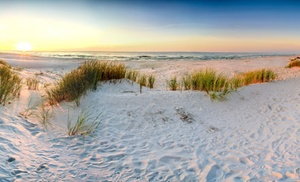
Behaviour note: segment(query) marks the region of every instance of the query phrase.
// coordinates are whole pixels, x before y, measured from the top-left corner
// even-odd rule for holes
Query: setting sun
[[[31,44],[27,42],[20,42],[16,45],[16,49],[19,51],[30,51],[32,48]]]

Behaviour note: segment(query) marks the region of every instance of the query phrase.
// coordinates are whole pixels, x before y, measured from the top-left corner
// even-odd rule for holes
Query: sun
[[[16,45],[16,49],[19,51],[28,51],[32,50],[32,47],[30,43],[26,42],[20,42]]]

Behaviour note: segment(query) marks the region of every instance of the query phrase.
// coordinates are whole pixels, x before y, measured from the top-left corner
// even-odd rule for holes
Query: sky
[[[18,1],[14,0],[6,1],[0,0],[0,50],[16,50],[21,43],[29,43],[32,51],[116,51],[195,52],[300,52],[300,10],[300,1],[290,0],[279,1],[263,0],[186,0],[182,1],[176,0],[161,1],[155,0],[148,1],[138,0],[52,0],[22,0]]]

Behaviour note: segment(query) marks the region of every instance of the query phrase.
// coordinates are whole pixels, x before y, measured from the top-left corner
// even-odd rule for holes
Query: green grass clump
[[[140,72],[136,70],[127,70],[125,76],[125,78],[131,80],[133,85],[134,82],[138,82],[136,83],[140,84],[140,92],[141,94],[142,87],[145,86],[149,87],[150,89],[154,88],[155,78],[156,77],[152,75],[152,74],[148,76],[145,74],[140,74]]]
[[[197,72],[195,72],[191,75],[186,75],[185,78],[186,82],[187,82],[192,85],[190,86],[185,86],[185,88],[190,88],[194,90],[204,91],[209,95],[212,100],[217,100],[222,101],[227,99],[226,95],[230,92],[230,82],[227,77],[221,74],[217,74],[215,70],[211,69],[207,69],[205,70],[201,70]]]
[[[26,83],[28,87],[28,90],[38,90],[39,82],[39,80],[37,78],[33,77],[31,78],[27,78]]]
[[[36,116],[45,127],[47,129],[48,126],[51,126],[51,122],[50,124],[49,120],[53,115],[53,110],[52,112],[51,108],[46,108],[46,107],[43,103],[40,108],[38,110],[36,114]]]
[[[126,68],[124,64],[120,63],[109,63],[106,68],[102,76],[102,80],[106,81],[107,80],[117,79],[121,79],[125,78],[126,70]]]
[[[46,91],[48,98],[50,104],[52,105],[60,102],[64,100],[69,101],[74,101],[78,107],[80,104],[80,98],[90,89],[96,90],[99,81],[105,81],[125,78],[126,69],[124,64],[95,61],[88,61],[83,64],[76,69],[67,74],[58,82],[51,88]]]
[[[139,77],[138,82],[140,86],[140,93],[142,93],[142,87],[147,85],[147,75],[143,74]]]
[[[184,90],[190,90],[192,87],[192,82],[191,75],[188,74],[184,75],[181,79],[181,84]]]
[[[89,85],[94,86],[95,82],[102,81],[106,81],[116,79],[120,79],[125,78],[126,70],[126,68],[124,64],[120,63],[109,62],[93,61],[88,61],[86,62],[78,68],[83,74],[85,79],[90,80],[91,84]]]
[[[194,90],[204,91],[208,93],[211,92],[227,92],[229,88],[229,83],[228,78],[221,74],[217,74],[215,70],[211,69],[208,69],[204,70],[203,72],[203,70],[196,72],[191,75],[191,88]]]
[[[272,70],[268,69],[259,69],[261,70],[250,71],[245,73],[239,74],[233,77],[230,81],[230,89],[235,90],[237,90],[237,88],[251,84],[267,82],[269,82],[275,79],[276,79],[277,76]]]
[[[137,82],[139,74],[140,74],[139,71],[135,70],[127,70],[125,76],[125,78],[131,80],[133,85],[134,82]]]
[[[263,69],[244,73],[236,76],[230,79],[225,76],[221,74],[217,74],[215,70],[211,69],[207,69],[205,70],[201,70],[190,74],[186,74],[181,77],[181,87],[185,90],[194,90],[205,91],[209,95],[212,100],[227,100],[227,95],[231,90],[236,90],[240,87],[254,83],[259,83],[272,81],[276,78],[276,74],[271,70],[267,69]],[[179,88],[179,84],[176,75],[166,82],[170,90],[176,90]]]
[[[118,63],[109,62],[93,61],[90,61],[86,62],[77,69],[82,72],[83,78],[83,79],[88,80],[88,84],[87,82],[88,87],[90,87],[95,90],[97,89],[97,85],[99,81],[105,81],[119,79],[125,78],[126,74],[126,68],[124,64]]]
[[[152,74],[148,77],[148,86],[150,89],[154,88],[155,78]]]
[[[49,103],[52,105],[60,102],[64,100],[69,101],[75,101],[77,106],[79,106],[80,102],[80,97],[86,93],[89,88],[93,84],[93,80],[86,80],[85,77],[80,69],[76,69],[67,74],[54,86],[46,91],[46,92],[48,96]],[[90,86],[89,84],[90,81]]]
[[[21,83],[22,79],[16,74],[11,71],[10,67],[6,66],[0,66],[0,104],[2,104],[4,105],[9,101],[20,95],[21,87]]]
[[[238,76],[234,76],[231,80],[230,78],[230,89],[232,90],[236,90],[240,87],[244,86],[244,82],[245,82],[244,76],[240,75],[236,75]]]
[[[296,67],[300,67],[300,59],[292,59],[289,63],[287,67],[289,68]]]
[[[185,90],[195,90],[204,91],[214,100],[225,100],[226,98],[226,94],[229,93],[230,89],[230,83],[228,79],[224,76],[221,74],[217,74],[215,70],[211,69],[205,69],[207,70],[202,70],[195,72],[191,74],[185,74],[185,75],[181,77],[181,88]],[[176,76],[174,76],[168,81],[167,82],[169,89],[174,91],[178,89],[180,85]]]
[[[246,85],[258,83],[268,82],[274,80],[277,76],[272,70],[268,69],[260,69],[262,70],[258,70],[247,72],[243,74],[242,75],[244,79],[244,85]]]
[[[97,89],[98,81],[102,80],[102,77],[104,77],[104,73],[107,67],[108,63],[106,62],[105,62],[90,61],[86,62],[77,69],[73,71],[74,77],[79,77],[77,78],[81,79],[77,86],[84,87],[88,87],[94,90],[96,90]],[[83,91],[80,89],[81,92],[85,93],[85,91]]]
[[[178,88],[179,87],[179,83],[176,76],[174,76],[168,81],[167,82],[168,88],[173,91],[176,91]]]
[[[81,112],[78,117],[74,125],[72,125],[72,122],[68,115],[68,121],[67,125],[68,133],[69,136],[78,135],[83,135],[85,136],[90,134],[97,129],[100,124],[100,122],[98,119],[100,115],[100,114],[91,122],[92,119],[88,117],[89,115],[89,113],[85,112]]]

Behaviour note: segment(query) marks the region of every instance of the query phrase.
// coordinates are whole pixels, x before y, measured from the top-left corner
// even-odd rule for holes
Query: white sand
[[[30,117],[26,120],[18,114],[25,111],[30,103],[39,102],[43,93],[43,88],[38,91],[29,91],[24,87],[20,99],[13,101],[11,105],[5,106],[0,106],[0,175],[0,181],[35,181],[39,179],[46,181],[248,181],[295,181],[300,179],[300,73],[300,68],[284,69],[289,59],[285,57],[243,60],[196,62],[127,62],[128,66],[147,72],[154,72],[158,77],[158,85],[155,90],[143,89],[143,94],[139,94],[139,86],[125,80],[117,84],[110,83],[102,84],[97,91],[88,93],[81,101],[80,107],[74,107],[74,103],[63,102],[59,107],[54,107],[54,113],[49,122],[53,125],[48,127],[48,132],[39,122],[38,118]],[[224,102],[212,102],[205,93],[190,91],[165,91],[165,80],[172,75],[207,66],[213,67],[224,74],[231,75],[244,71],[260,68],[271,68],[278,71],[281,81],[243,87],[229,96],[229,100]],[[85,138],[80,136],[68,137],[66,128],[68,115],[75,120],[80,110],[87,110],[92,118],[101,113],[101,125],[94,134]],[[42,75],[36,76],[44,83],[52,82],[60,78],[61,74],[74,67],[75,63],[69,66],[63,62],[64,69],[56,68],[45,64]],[[30,77],[41,69],[34,67],[33,69],[27,68],[19,73],[24,77]],[[16,159],[11,162],[6,161],[11,157]]]

